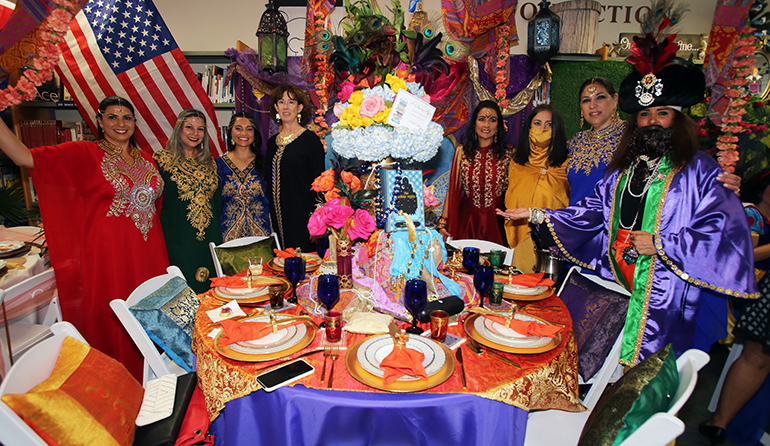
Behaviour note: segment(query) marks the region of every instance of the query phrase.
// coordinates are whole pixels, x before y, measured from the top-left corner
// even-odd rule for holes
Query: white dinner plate
[[[542,285],[531,287],[527,287],[510,284],[504,284],[504,292],[506,293],[524,295],[536,295],[541,294],[547,291],[549,287]]]
[[[0,269],[5,268],[6,266],[6,261],[2,260],[0,260]]]
[[[493,342],[510,347],[523,348],[538,348],[546,345],[553,340],[549,336],[537,337],[527,336],[523,337],[518,333],[500,324],[481,316],[474,321],[474,327],[480,336]],[[517,313],[513,316],[518,320],[527,321],[534,321],[543,323],[530,316]],[[505,329],[511,332],[516,333],[517,337],[507,336],[500,333],[506,333]]]
[[[218,287],[214,288],[215,293],[222,297],[230,299],[250,299],[264,295],[268,293],[268,287],[252,287],[250,290],[248,287],[244,288]]]
[[[11,252],[16,251],[24,247],[25,243],[22,241],[0,241],[0,254],[6,254]]]
[[[262,355],[277,352],[291,348],[301,342],[307,333],[307,329],[304,323],[294,325],[279,329],[276,334],[271,333],[261,339],[230,344],[229,347],[233,351],[245,354]],[[270,318],[266,315],[262,315],[247,319],[244,322],[269,322]],[[281,322],[283,318],[279,315],[276,322]],[[280,333],[285,331],[285,335]]]
[[[381,361],[391,353],[394,346],[393,341],[389,334],[376,336],[365,341],[358,350],[358,360],[362,367],[368,372],[376,376],[384,377],[384,370],[380,368]],[[424,354],[423,365],[427,378],[441,370],[446,361],[445,353],[437,343],[429,339],[411,335],[407,341],[406,347],[422,352]],[[419,378],[409,375],[405,375],[398,379],[400,381],[407,381],[418,380]]]

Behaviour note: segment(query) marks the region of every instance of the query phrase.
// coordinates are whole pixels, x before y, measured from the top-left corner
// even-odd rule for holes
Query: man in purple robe
[[[622,83],[619,94],[621,108],[632,115],[626,123],[626,130],[604,179],[597,184],[593,194],[571,207],[559,210],[521,209],[498,210],[498,214],[511,219],[526,218],[547,228],[565,259],[594,271],[604,279],[615,280],[632,292],[624,329],[621,363],[632,366],[671,342],[677,356],[692,347],[698,307],[703,289],[723,296],[758,298],[753,266],[753,252],[748,223],[739,199],[716,178],[723,170],[710,156],[699,150],[694,122],[680,110],[701,101],[706,82],[700,70],[679,60],[662,58],[630,74]]]

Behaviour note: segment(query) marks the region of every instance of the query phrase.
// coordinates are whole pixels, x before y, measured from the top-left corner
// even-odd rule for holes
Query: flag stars
[[[153,16],[153,12],[152,10],[148,10],[147,13],[148,17],[152,17]]]
[[[112,9],[113,12],[117,13],[119,11],[119,7],[117,5],[113,5],[111,9]]]
[[[122,57],[122,53],[118,52],[115,52],[115,58],[118,59],[121,57]]]
[[[133,35],[129,38],[131,42],[132,43],[136,43],[137,37]]]
[[[144,26],[147,27],[149,27],[151,25],[151,21],[147,19],[144,22]]]
[[[148,43],[144,40],[142,40],[139,42],[141,46],[146,46],[147,44]]]
[[[149,33],[149,31],[145,29],[146,30],[142,30],[142,34],[143,36],[147,36]]]
[[[104,39],[107,44],[111,44],[112,42],[112,38],[110,36],[106,36],[108,37],[104,37],[106,38]]]
[[[156,24],[155,26],[155,30],[159,32],[163,30],[162,29],[159,25]]]
[[[106,29],[108,33],[112,33],[114,32],[114,28],[110,26],[109,25]]]
[[[123,14],[125,18],[130,18],[131,14],[129,11],[124,11]]]
[[[154,52],[155,51],[157,50],[157,46],[155,44],[151,44],[150,46],[150,50]]]
[[[116,18],[115,16],[111,16],[110,15],[109,20],[111,23],[115,23],[116,22]]]
[[[157,41],[158,39],[159,41],[159,36],[155,34],[152,35],[153,40]]]
[[[117,47],[119,48],[123,48],[124,43],[122,41],[118,41],[116,44]]]
[[[142,18],[142,16],[140,15],[136,15],[134,18],[134,19],[136,22],[140,22]]]
[[[125,4],[126,8],[132,8],[130,7],[134,4],[131,2],[126,2]]]
[[[128,27],[128,23],[125,21],[124,21],[120,23],[121,27],[126,28]]]
[[[100,0],[97,2],[97,6],[99,7],[100,10],[104,5],[104,2]]]
[[[127,55],[125,59],[127,60],[125,61],[129,63],[132,62],[132,56],[128,55]]]
[[[115,61],[111,64],[115,67],[113,68],[118,68],[119,66],[119,62]]]
[[[132,30],[134,33],[138,32],[139,28],[137,26],[133,26],[132,29]]]
[[[163,41],[162,41],[165,46],[168,46],[170,42],[168,39],[163,39]]]
[[[140,49],[137,53],[137,55],[141,58],[142,56],[143,58],[145,53],[144,51]]]
[[[130,47],[127,47],[127,50],[130,52],[128,53],[133,53],[135,50],[136,49],[132,46],[128,46]]]
[[[126,33],[121,31],[121,32],[118,33],[118,36],[122,39],[124,39],[126,35]]]

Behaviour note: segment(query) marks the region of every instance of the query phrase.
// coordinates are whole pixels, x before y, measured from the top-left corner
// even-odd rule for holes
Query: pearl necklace
[[[625,188],[629,195],[635,198],[641,198],[645,196],[653,180],[657,178],[659,169],[663,158],[659,158],[657,162],[655,162],[655,167],[653,171],[646,180],[642,192],[639,194],[634,194],[631,189],[631,183],[633,178],[635,167],[638,162],[626,170],[627,177],[626,188]],[[624,225],[622,221],[622,212],[618,221],[621,228],[631,230],[635,227],[641,207],[641,203],[640,203],[631,226]],[[622,190],[621,192],[620,203],[620,208],[622,211],[623,205],[623,198],[625,194]],[[648,160],[640,158],[640,160],[648,162],[648,168],[652,162]],[[626,240],[628,242],[628,236]]]

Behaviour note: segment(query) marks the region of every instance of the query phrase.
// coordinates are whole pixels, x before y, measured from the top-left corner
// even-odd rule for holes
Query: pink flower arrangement
[[[37,56],[30,61],[34,69],[25,70],[20,77],[15,86],[10,86],[0,92],[0,111],[10,106],[18,104],[25,100],[29,101],[34,99],[36,95],[36,88],[52,78],[51,70],[56,66],[61,53],[57,45],[63,41],[70,24],[79,7],[68,0],[53,0],[56,7],[42,24],[42,29],[37,36],[43,42],[37,49]]]
[[[341,90],[337,96],[341,102],[347,102],[349,99],[355,88],[355,84],[349,80],[345,80],[341,86]]]
[[[362,209],[353,210],[350,206],[343,205],[338,198],[327,202],[322,206],[316,209],[309,219],[308,226],[309,233],[314,236],[321,236],[329,229],[334,233],[337,238],[366,239],[373,233],[376,227],[373,217],[366,211]]]

